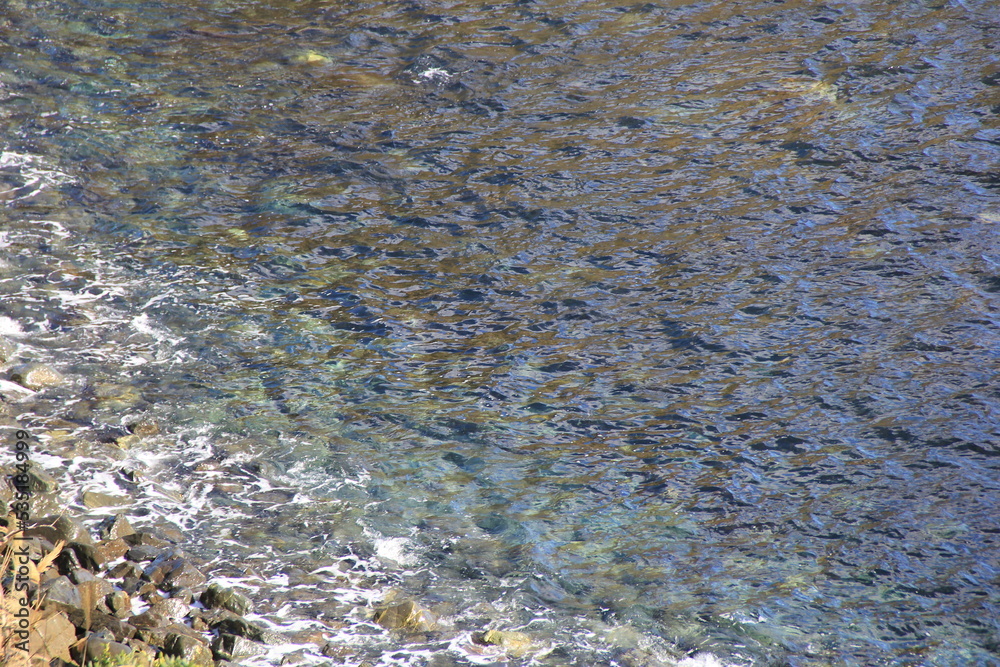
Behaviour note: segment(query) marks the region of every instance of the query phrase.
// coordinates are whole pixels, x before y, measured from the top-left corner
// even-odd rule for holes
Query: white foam
[[[26,335],[24,331],[17,322],[10,318],[5,316],[0,316],[0,335],[19,337]]]
[[[699,653],[685,658],[677,663],[677,667],[728,667],[723,663],[714,655],[710,653]]]
[[[442,82],[446,81],[452,77],[452,74],[444,69],[433,67],[418,73],[415,82],[427,81],[434,82]]]
[[[183,341],[181,338],[171,336],[168,332],[161,328],[154,326],[145,312],[132,318],[131,325],[137,332],[148,335],[160,342],[167,342],[175,345]]]
[[[416,555],[408,552],[413,543],[408,539],[400,537],[395,537],[391,538],[378,538],[374,540],[375,553],[381,558],[392,561],[401,565],[414,565],[417,561]]]
[[[34,395],[36,392],[13,382],[6,380],[0,380],[0,394],[8,396],[12,395],[16,397],[15,400],[29,396]]]
[[[41,157],[27,154],[22,154],[11,151],[2,151],[0,155],[0,168],[16,168],[26,181],[24,185],[0,193],[5,194],[13,191],[30,189],[32,191],[25,193],[18,193],[18,198],[22,199],[32,197],[48,187],[73,181],[68,175],[49,166]]]

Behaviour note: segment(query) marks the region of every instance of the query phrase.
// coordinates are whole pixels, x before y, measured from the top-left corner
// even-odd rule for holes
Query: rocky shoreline
[[[203,574],[204,564],[189,554],[179,545],[181,535],[133,527],[125,513],[110,514],[90,530],[68,510],[59,480],[33,462],[27,450],[22,460],[15,456],[12,434],[9,451],[0,460],[0,523],[6,536],[3,552],[25,554],[34,570],[29,587],[31,665],[84,665],[89,658],[128,656],[129,661],[148,664],[156,657],[177,657],[196,665],[228,665],[265,652],[267,645],[289,640],[244,617],[251,609],[250,599]],[[6,430],[37,448],[37,438],[29,436],[16,417],[28,400],[36,411],[46,402],[44,391],[65,385],[63,374],[43,363],[11,365],[0,382],[0,414]],[[98,436],[114,448],[125,449],[160,431],[155,420],[136,420],[120,432]],[[86,490],[79,499],[89,509],[120,504],[121,499]],[[0,336],[0,364],[9,365],[18,346]],[[14,570],[4,573],[2,597],[10,598],[15,593]],[[91,388],[97,399],[114,400],[122,391],[107,391],[108,387]],[[13,660],[18,649],[8,645],[6,658]],[[127,478],[137,473],[122,468],[119,473]]]
[[[66,516],[45,517],[31,522],[17,548],[27,548],[33,561],[50,561],[52,566],[40,574],[40,581],[31,593],[38,602],[31,640],[33,659],[55,664],[84,664],[88,658],[132,654],[152,659],[160,655],[182,658],[196,665],[222,665],[264,652],[263,644],[284,641],[279,637],[242,616],[250,610],[250,601],[238,592],[208,581],[196,561],[172,541],[153,533],[136,531],[124,515],[117,514],[99,524],[97,541],[77,522]]]

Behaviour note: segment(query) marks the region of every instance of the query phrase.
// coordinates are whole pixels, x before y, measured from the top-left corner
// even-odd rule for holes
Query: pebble
[[[494,630],[487,630],[489,631],[474,634],[472,638],[474,643],[482,645],[492,645],[501,647],[508,653],[514,657],[521,657],[527,654],[534,648],[530,636],[522,632]]]
[[[16,368],[11,371],[10,380],[32,390],[37,391],[47,387],[55,386],[65,383],[65,378],[59,372],[44,364],[38,363],[31,363]]]

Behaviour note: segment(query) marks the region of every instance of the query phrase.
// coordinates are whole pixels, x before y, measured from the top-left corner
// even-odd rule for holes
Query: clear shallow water
[[[534,658],[546,664],[632,664],[703,648],[742,664],[997,664],[997,360],[998,71],[991,38],[998,26],[990,3],[598,3],[277,5],[222,2],[202,7],[70,2],[7,4],[2,29],[4,256],[2,315],[21,326],[23,354],[46,358],[75,380],[60,409],[19,415],[37,430],[80,438],[69,473],[123,486],[92,428],[149,412],[165,426],[156,441],[120,456],[152,480],[138,489],[226,574],[253,585],[271,620],[318,618],[366,638],[344,659],[425,664],[427,652],[473,661],[461,633],[484,627],[527,627],[550,650]],[[356,606],[392,587],[438,610],[456,632],[403,645],[366,624]],[[351,583],[306,574],[354,553]],[[102,400],[99,382],[128,383],[142,394],[129,400]],[[351,592],[317,595],[334,583]]]

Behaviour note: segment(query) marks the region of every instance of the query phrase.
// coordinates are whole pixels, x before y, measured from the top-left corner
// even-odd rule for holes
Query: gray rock
[[[171,620],[179,620],[186,616],[190,610],[190,605],[179,599],[169,598],[152,605],[151,610]]]
[[[161,547],[156,547],[144,545],[139,545],[130,548],[126,554],[126,559],[133,562],[142,562],[154,560],[163,550]]]
[[[98,535],[101,540],[113,540],[127,536],[136,534],[136,532],[128,521],[124,514],[119,513],[104,520],[97,526]]]
[[[136,577],[127,576],[123,578],[120,588],[131,596],[138,595],[141,588],[150,583],[149,582],[145,582]]]
[[[52,493],[59,490],[59,485],[57,480],[43,469],[36,465],[32,465],[26,474],[28,479],[28,489],[34,494]]]
[[[228,610],[240,615],[244,615],[250,611],[251,605],[249,599],[234,590],[224,587],[217,583],[212,583],[202,594],[200,600],[206,608],[219,608]]]
[[[83,503],[87,508],[92,509],[103,507],[112,507],[125,505],[130,503],[129,499],[125,497],[90,491],[85,491],[82,496]]]
[[[125,591],[114,591],[106,597],[106,604],[114,615],[118,618],[125,618],[131,615],[131,598]]]
[[[39,536],[54,544],[61,540],[69,542],[74,541],[91,545],[93,541],[88,532],[77,522],[63,515],[56,516],[46,516],[35,521],[25,532],[25,536]]]
[[[77,586],[66,576],[59,576],[41,584],[40,588],[44,597],[45,602],[49,605],[54,603],[77,610],[82,610],[82,600]]]
[[[188,562],[184,563],[170,571],[163,581],[161,588],[168,592],[173,592],[188,588],[193,588],[202,584],[206,581],[206,577],[198,569]]]
[[[117,565],[110,570],[108,575],[113,578],[132,578],[138,580],[142,576],[142,571],[134,562],[124,562]]]
[[[113,592],[114,588],[111,583],[102,578],[98,578],[88,570],[83,568],[77,568],[70,572],[69,576],[72,582],[76,584],[78,589],[82,592],[84,587],[89,587],[92,591],[93,599],[102,599]]]
[[[102,558],[104,562],[113,561],[124,556],[130,548],[128,544],[120,538],[114,539],[103,539],[95,545],[95,552],[98,558]]]
[[[184,659],[194,664],[209,666],[213,664],[213,653],[208,642],[193,637],[187,634],[171,633],[166,636],[164,644],[164,652],[168,655]]]
[[[252,623],[243,618],[234,615],[226,618],[213,625],[213,629],[221,633],[237,635],[256,642],[267,644],[277,644],[283,642],[283,637],[260,626]]]
[[[42,608],[47,612],[63,612],[75,626],[81,627],[85,625],[86,616],[84,612],[83,601],[80,591],[66,576],[58,576],[47,581],[43,581],[39,588],[42,598]]]
[[[228,634],[221,634],[213,640],[211,647],[215,660],[227,660],[236,661],[263,653],[265,649],[263,646],[245,638],[236,635]]]
[[[166,620],[162,615],[151,610],[147,610],[139,614],[132,616],[129,620],[130,624],[134,626],[138,629],[159,628],[165,625]]]

